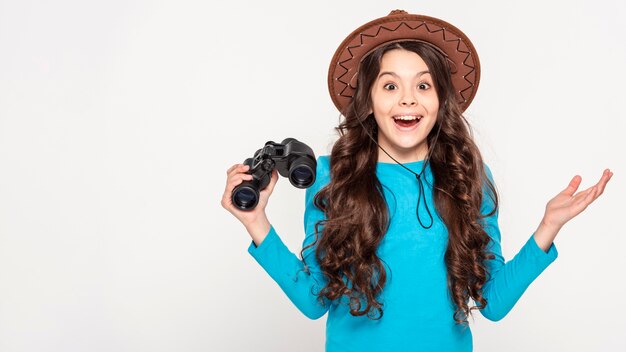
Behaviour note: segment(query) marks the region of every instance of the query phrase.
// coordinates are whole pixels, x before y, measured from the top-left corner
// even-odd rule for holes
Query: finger
[[[229,168],[228,169],[226,172],[228,174],[235,168],[240,164],[236,164],[234,165],[233,165]]]
[[[244,166],[244,164],[236,164],[232,165],[227,171],[227,174],[229,174],[235,170]]]
[[[593,201],[593,194],[595,193],[590,191],[586,193],[584,198],[582,198],[577,202],[571,205],[570,210],[571,218],[575,217],[576,216],[586,209],[589,204]]]
[[[250,166],[242,164],[236,164],[230,172],[229,171],[228,178],[229,178],[239,173],[244,173],[248,171]]]
[[[612,177],[612,173],[607,169],[603,173],[602,179],[597,184],[582,192],[579,192],[575,197],[576,200],[572,206],[571,210],[574,215],[575,216],[587,208],[587,206],[597,199],[602,193],[608,181]]]
[[[594,196],[598,189],[594,186],[584,191],[577,193],[567,207],[568,211],[570,214],[570,219],[576,216],[586,209],[589,204],[593,202]]]
[[[611,178],[613,174],[609,169],[606,169],[603,174],[600,180],[597,185],[598,185],[599,189],[598,193],[596,197],[602,194],[608,182]]]
[[[594,187],[590,187],[585,193],[583,197],[581,197],[580,202],[583,203],[587,203],[587,204],[592,202],[598,192],[598,186],[592,186]]]
[[[230,209],[232,206],[232,199],[231,201],[232,190],[229,190],[229,188],[227,184],[221,200],[221,205],[226,209],[230,211]]]
[[[225,189],[225,195],[230,196],[235,187],[242,183],[244,181],[248,181],[253,179],[253,176],[248,174],[238,174],[234,176],[227,183]]]
[[[277,182],[278,178],[278,173],[276,169],[275,168],[272,172],[272,176],[271,177],[270,182],[264,191],[269,194],[268,195],[268,196],[271,195]]]
[[[231,193],[225,192],[223,195],[221,202],[222,207],[229,211],[231,211],[231,209],[233,206],[231,197]]]
[[[570,182],[567,188],[560,193],[566,195],[571,196],[575,193],[579,186],[582,180],[582,178],[578,175],[576,175]]]
[[[598,187],[594,186],[586,195],[580,202],[580,206],[582,206],[582,208],[580,211],[584,210],[587,206],[593,202],[597,196],[598,191]]]
[[[575,205],[585,200],[589,194],[593,194],[595,185],[583,191],[579,192],[570,199],[569,204],[573,204]]]

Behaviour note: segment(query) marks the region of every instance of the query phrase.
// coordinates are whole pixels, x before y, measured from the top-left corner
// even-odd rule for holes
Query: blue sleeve
[[[315,246],[311,247],[304,251],[303,255],[306,262],[306,267],[300,259],[286,247],[272,225],[269,232],[261,244],[257,247],[252,240],[248,251],[270,276],[281,288],[292,302],[303,314],[311,319],[318,319],[328,311],[330,303],[325,297],[321,303],[315,293],[319,292],[327,283],[321,271],[315,255]],[[324,213],[314,205],[314,197],[322,187],[329,182],[329,161],[327,156],[322,156],[317,159],[316,180],[312,186],[306,189],[305,198],[305,211],[304,218],[305,238],[303,242],[303,248],[315,240],[315,222],[324,219]],[[322,227],[320,226],[320,237]]]
[[[557,257],[558,253],[553,243],[546,253],[538,246],[534,239],[534,232],[514,258],[505,263],[501,250],[501,236],[498,224],[498,211],[495,214],[484,219],[485,229],[491,239],[488,249],[496,258],[486,261],[488,273],[488,280],[483,287],[483,295],[487,301],[486,307],[480,310],[483,316],[492,321],[497,321],[503,318],[513,307],[528,287]],[[487,214],[493,210],[494,204],[488,192],[484,192],[481,213]],[[485,165],[487,175],[493,183],[493,177],[488,167]]]

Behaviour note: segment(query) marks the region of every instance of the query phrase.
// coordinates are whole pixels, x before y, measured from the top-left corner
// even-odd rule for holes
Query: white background
[[[621,1],[526,1],[517,3],[452,1],[239,1],[214,3],[207,1],[1,1],[0,6],[0,351],[323,351],[326,317],[312,322],[303,316],[247,252],[251,239],[241,224],[220,206],[228,167],[249,157],[267,141],[294,137],[310,145],[318,155],[329,154],[339,117],[328,95],[326,79],[329,62],[341,40],[359,25],[397,8],[444,19],[464,31],[474,42],[482,65],[480,88],[466,115],[474,127],[475,136],[501,192],[500,222],[505,257],[510,260],[537,227],[547,201],[567,186],[574,174],[583,176],[582,189],[596,183],[605,167],[616,172],[602,197],[562,229],[556,241],[560,257],[537,279],[505,319],[495,324],[478,315],[472,325],[476,351],[624,351],[625,243],[624,217],[625,132],[624,93],[626,50],[625,2]],[[292,252],[299,253],[303,236],[304,193],[281,178],[267,207],[268,217]]]

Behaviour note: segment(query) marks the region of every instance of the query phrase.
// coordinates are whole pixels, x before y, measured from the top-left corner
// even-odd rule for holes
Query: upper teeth
[[[403,115],[401,116],[394,116],[394,119],[409,120],[421,119],[421,116],[407,115]]]

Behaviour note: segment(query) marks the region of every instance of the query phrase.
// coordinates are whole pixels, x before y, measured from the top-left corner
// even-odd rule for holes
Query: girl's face
[[[371,99],[373,111],[378,128],[378,144],[401,163],[416,161],[425,159],[428,151],[427,137],[435,124],[439,107],[439,102],[432,78],[427,65],[419,55],[410,51],[399,49],[395,49],[385,53],[381,60],[380,71],[371,88]],[[393,162],[384,152],[379,152],[378,161]]]

